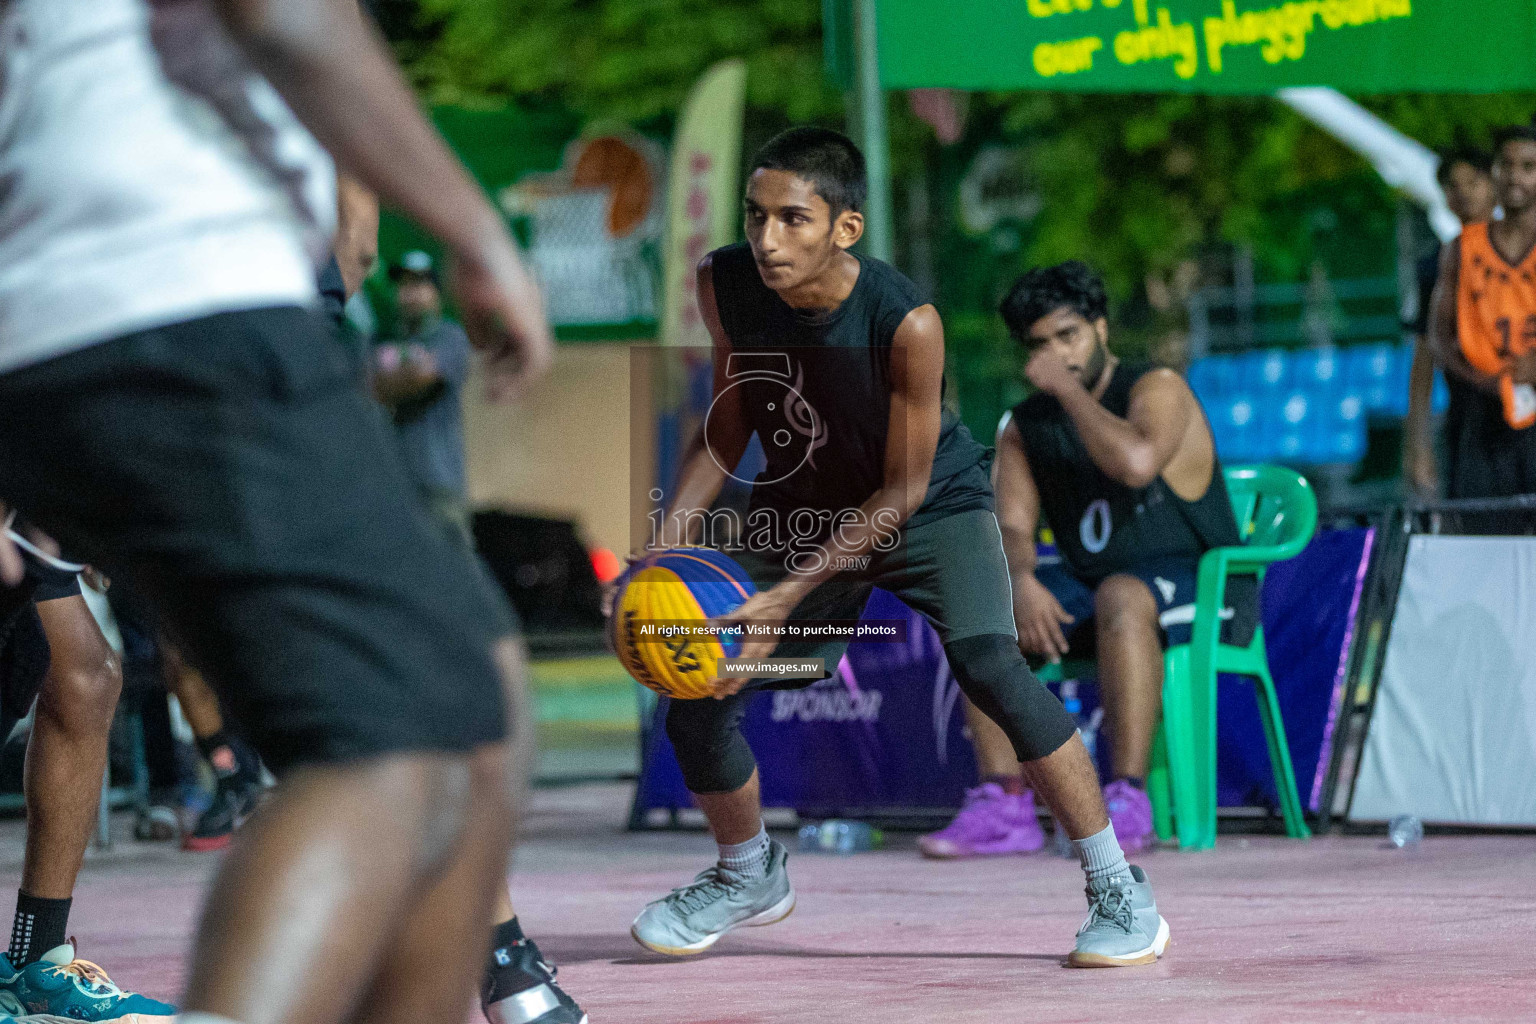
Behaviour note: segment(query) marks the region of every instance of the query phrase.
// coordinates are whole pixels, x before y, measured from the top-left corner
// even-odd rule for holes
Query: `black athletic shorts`
[[[999,527],[992,510],[973,508],[903,527],[900,544],[891,552],[871,554],[867,569],[840,573],[813,589],[789,614],[787,623],[859,620],[875,585],[892,593],[928,620],[944,644],[981,635],[998,635],[1016,639],[1007,566]],[[784,552],[731,551],[759,590],[769,589],[789,575]],[[848,645],[848,640],[784,640],[775,647],[772,658],[824,659],[826,671],[834,672]],[[814,679],[752,679],[743,690],[796,689],[812,686]]]
[[[24,536],[18,523],[6,531],[12,544],[19,550],[25,571],[23,580],[14,587],[0,584],[0,743],[8,735],[15,722],[27,715],[43,684],[51,663],[51,649],[36,608],[38,604],[82,595],[78,568],[63,559],[53,558],[37,548]]]
[[[1198,582],[1198,559],[1167,557],[1149,560],[1124,569],[1114,575],[1129,575],[1141,581],[1151,593],[1157,606],[1163,648],[1191,642]],[[1076,576],[1060,561],[1037,565],[1035,577],[1076,621],[1062,627],[1071,658],[1093,658],[1096,653],[1095,598],[1097,586]],[[1227,580],[1220,635],[1222,643],[1245,647],[1251,643],[1260,622],[1259,595],[1256,577],[1236,574]]]
[[[465,751],[506,736],[505,707],[490,647],[513,628],[510,614],[484,584],[468,553],[451,545],[427,517],[397,456],[385,419],[360,388],[323,318],[297,308],[281,307],[226,313],[133,334],[0,376],[0,494],[73,554],[90,561],[150,600],[164,624],[274,770],[407,751]]]
[[[1452,403],[1445,416],[1446,471],[1445,476],[1447,497],[1454,499],[1497,498],[1536,493],[1536,427],[1514,430],[1505,423],[1499,398],[1458,382],[1452,386]]]

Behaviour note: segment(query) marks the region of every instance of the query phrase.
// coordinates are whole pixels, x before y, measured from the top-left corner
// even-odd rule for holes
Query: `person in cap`
[[[436,265],[427,253],[417,250],[405,253],[389,272],[395,287],[403,339],[376,349],[373,370],[374,392],[391,414],[405,467],[433,518],[455,542],[471,548],[472,538],[467,500],[463,432],[462,395],[470,367],[470,343],[462,326],[444,316]]]

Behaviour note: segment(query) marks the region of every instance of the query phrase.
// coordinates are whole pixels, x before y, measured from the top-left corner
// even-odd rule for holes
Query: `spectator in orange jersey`
[[[1460,238],[1445,247],[1431,312],[1430,337],[1436,356],[1449,375],[1473,387],[1454,436],[1447,436],[1447,495],[1453,498],[1495,497],[1536,492],[1536,358],[1536,127],[1522,125],[1500,132],[1493,171],[1496,198],[1505,213],[1502,220],[1468,224]]]

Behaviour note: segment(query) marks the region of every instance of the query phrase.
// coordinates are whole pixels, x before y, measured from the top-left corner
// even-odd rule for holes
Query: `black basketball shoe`
[[[483,1012],[490,1024],[588,1024],[588,1018],[575,1001],[563,991],[556,980],[557,968],[545,961],[534,941],[524,938],[494,949],[482,984],[481,999]]]

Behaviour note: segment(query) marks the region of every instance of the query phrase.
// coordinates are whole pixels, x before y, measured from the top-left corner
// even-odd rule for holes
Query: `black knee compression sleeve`
[[[666,719],[667,735],[671,741],[686,784],[690,792],[702,794],[734,792],[749,781],[756,767],[755,759],[739,728],[739,723],[745,708],[746,695],[737,695],[726,699],[672,700]]]
[[[1005,731],[1020,761],[1033,761],[1055,752],[1074,734],[1077,725],[1057,698],[1032,674],[1013,637],[1002,634],[986,634],[950,642],[945,648],[951,670],[968,699]]]

